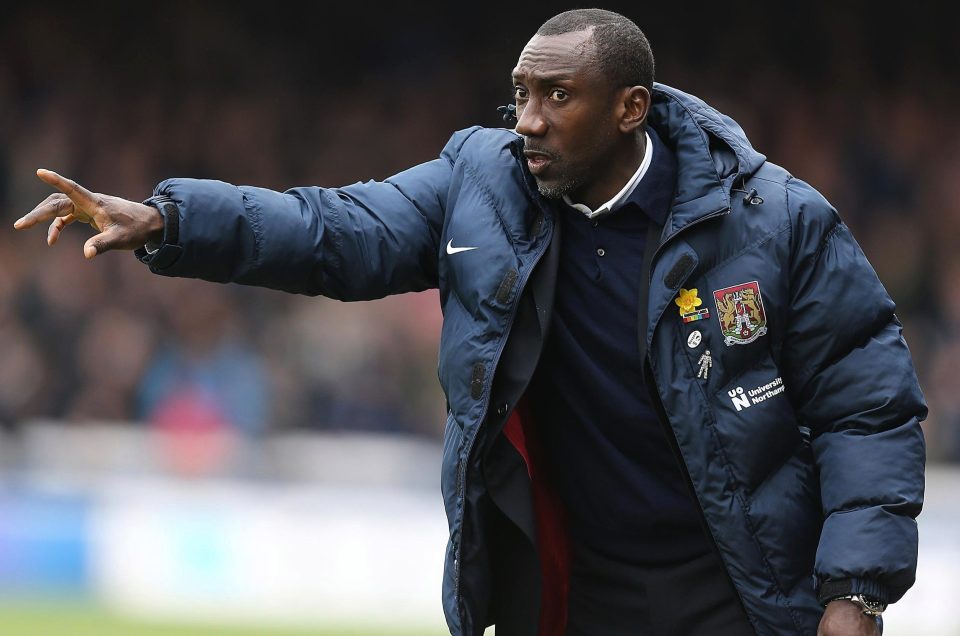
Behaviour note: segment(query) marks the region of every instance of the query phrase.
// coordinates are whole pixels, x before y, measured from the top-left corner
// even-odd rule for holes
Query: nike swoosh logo
[[[446,247],[446,252],[449,256],[458,253],[478,249],[478,247],[454,247],[452,244],[452,238],[448,243]]]

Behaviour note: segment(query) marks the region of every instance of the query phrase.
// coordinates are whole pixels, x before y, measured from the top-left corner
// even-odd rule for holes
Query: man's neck
[[[615,196],[635,174],[644,158],[646,150],[646,138],[645,129],[641,129],[629,144],[625,144],[622,150],[613,154],[602,172],[603,177],[569,196],[572,200],[585,205],[592,209],[596,209]]]
[[[599,202],[590,204],[576,201],[572,197],[564,195],[564,200],[567,204],[584,213],[588,217],[593,218],[607,214],[620,206],[631,194],[638,185],[650,167],[654,150],[652,142],[646,130],[642,133],[641,156],[638,163],[631,157],[618,164],[611,165],[605,174],[616,176],[616,185],[619,189],[609,196],[604,191],[603,198]],[[626,178],[622,176],[632,169]]]

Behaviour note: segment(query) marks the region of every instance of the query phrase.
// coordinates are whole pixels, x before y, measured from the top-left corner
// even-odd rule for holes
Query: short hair
[[[593,8],[569,10],[550,18],[537,31],[538,36],[550,36],[593,29],[592,39],[597,59],[602,71],[616,88],[641,85],[652,92],[654,77],[654,59],[649,42],[644,34],[634,22],[620,14],[611,11]]]

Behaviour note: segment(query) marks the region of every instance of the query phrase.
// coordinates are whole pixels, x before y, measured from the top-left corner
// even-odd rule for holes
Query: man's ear
[[[620,131],[626,134],[634,132],[645,123],[651,103],[651,97],[649,92],[644,86],[634,86],[622,89],[622,112],[619,124]]]

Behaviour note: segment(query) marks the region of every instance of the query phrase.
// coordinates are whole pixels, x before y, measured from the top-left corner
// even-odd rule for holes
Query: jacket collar
[[[663,84],[655,83],[648,123],[677,156],[677,187],[670,214],[664,229],[662,241],[695,221],[730,208],[730,192],[734,185],[755,172],[765,161],[765,156],[753,149],[741,127],[732,119],[718,112],[698,98]]]

